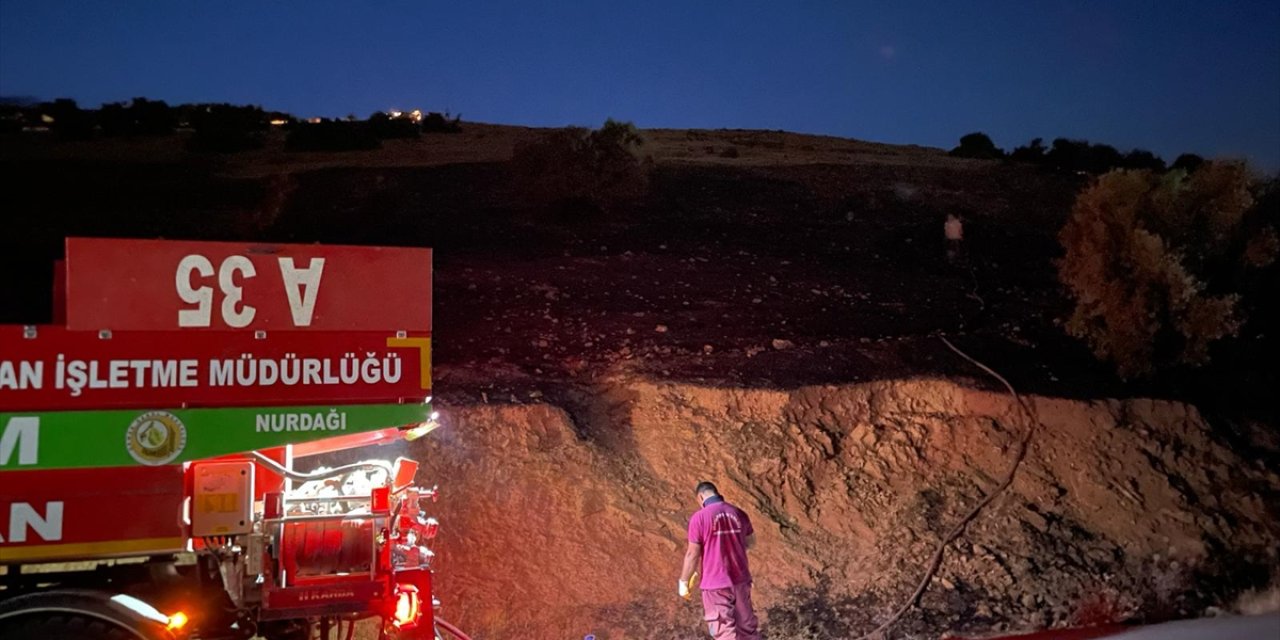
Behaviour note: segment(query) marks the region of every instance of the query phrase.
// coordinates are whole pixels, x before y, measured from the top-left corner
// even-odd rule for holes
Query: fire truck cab
[[[382,638],[467,637],[439,617],[432,587],[435,486],[427,487],[405,445],[440,426],[431,404],[431,253],[429,249],[70,238],[55,274],[52,323],[0,326],[0,637],[7,640],[241,638],[293,639],[352,638],[359,623]]]

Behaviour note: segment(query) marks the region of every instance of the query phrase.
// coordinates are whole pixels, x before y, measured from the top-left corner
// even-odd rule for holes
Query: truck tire
[[[146,603],[123,594],[112,595],[108,592],[88,590],[51,590],[20,595],[0,601],[0,640],[173,640],[173,636],[158,618],[163,615],[153,609],[149,618],[140,607],[150,607]]]
[[[0,623],[0,636],[8,640],[136,640],[135,635],[116,625],[97,618],[70,614],[23,616]]]

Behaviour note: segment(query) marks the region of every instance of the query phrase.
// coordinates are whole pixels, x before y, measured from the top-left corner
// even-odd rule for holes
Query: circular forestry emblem
[[[126,434],[126,447],[130,455],[139,463],[151,466],[164,465],[175,459],[184,449],[187,437],[185,426],[177,416],[163,411],[152,411],[140,415],[131,422]]]

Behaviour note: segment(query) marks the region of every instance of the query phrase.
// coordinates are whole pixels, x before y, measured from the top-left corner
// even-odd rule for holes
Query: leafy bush
[[[536,206],[548,206],[577,211],[606,211],[625,201],[641,197],[647,190],[652,161],[641,153],[645,141],[633,124],[610,119],[598,130],[573,127],[556,130],[534,141],[517,146],[511,162],[512,175],[516,192],[525,201]]]
[[[979,159],[996,159],[1004,157],[1004,152],[996,146],[987,134],[979,132],[974,132],[961,137],[959,146],[949,152],[950,156]]]
[[[366,123],[360,122],[336,121],[327,120],[316,123],[296,123],[286,137],[286,149],[294,151],[343,151],[376,149],[381,147],[381,141],[375,136]]]
[[[1113,171],[1080,193],[1060,238],[1066,254],[1059,264],[1059,276],[1076,305],[1066,327],[1069,333],[1086,341],[1098,357],[1113,362],[1123,377],[1145,376],[1169,366],[1207,363],[1211,344],[1238,333],[1247,310],[1241,302],[1242,283],[1250,281],[1250,272],[1273,264],[1280,249],[1276,240],[1274,215],[1255,207],[1250,176],[1243,164],[1209,163],[1190,176],[1182,172]]]

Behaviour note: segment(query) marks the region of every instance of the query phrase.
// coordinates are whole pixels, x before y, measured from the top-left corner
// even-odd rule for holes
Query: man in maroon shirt
[[[758,622],[751,603],[751,579],[746,552],[754,543],[751,521],[744,512],[724,501],[713,483],[703,481],[694,489],[702,508],[691,517],[688,529],[688,543],[678,588],[679,596],[689,598],[690,578],[701,559],[701,589],[705,615],[711,636],[716,640],[760,640]]]

